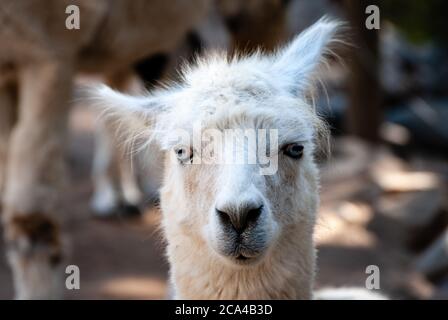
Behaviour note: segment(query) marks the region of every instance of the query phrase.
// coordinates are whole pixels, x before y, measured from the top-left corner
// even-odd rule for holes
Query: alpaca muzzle
[[[269,242],[269,233],[267,229],[266,212],[264,205],[257,203],[251,203],[232,207],[225,207],[215,208],[215,213],[218,219],[219,223],[218,252],[225,257],[230,259],[238,264],[249,264],[259,260],[266,250]]]

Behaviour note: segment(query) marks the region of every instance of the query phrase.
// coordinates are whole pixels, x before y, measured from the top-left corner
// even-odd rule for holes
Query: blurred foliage
[[[444,46],[448,46],[448,29],[447,25],[448,7],[448,0],[382,0],[380,3],[381,18],[391,21],[394,24],[407,36],[409,40],[415,43],[420,43],[428,41],[435,41]]]

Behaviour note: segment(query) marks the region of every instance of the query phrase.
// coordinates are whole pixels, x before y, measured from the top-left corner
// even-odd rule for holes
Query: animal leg
[[[7,157],[10,135],[14,125],[16,116],[16,86],[8,84],[0,87],[0,209],[2,201],[1,198],[3,197],[5,181],[6,177],[6,171]]]
[[[2,220],[5,231],[6,250],[8,261],[12,269],[16,298],[21,299],[37,299],[60,298],[63,288],[61,264],[63,255],[61,236],[57,221],[53,215],[56,211],[61,190],[65,186],[64,153],[67,126],[68,104],[72,86],[72,75],[70,63],[62,63],[52,60],[31,63],[20,71],[18,81],[18,97],[19,105],[18,121],[11,135],[8,156]]]

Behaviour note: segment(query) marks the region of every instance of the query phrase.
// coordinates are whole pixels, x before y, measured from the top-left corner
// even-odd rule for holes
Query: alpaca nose
[[[215,208],[217,214],[221,223],[225,226],[231,226],[239,235],[246,230],[248,226],[255,224],[259,218],[261,214],[263,209],[263,204],[252,204],[240,205],[234,208],[229,207],[225,208]]]

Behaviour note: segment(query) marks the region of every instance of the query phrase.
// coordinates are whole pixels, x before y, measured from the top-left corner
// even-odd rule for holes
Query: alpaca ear
[[[324,64],[327,57],[332,54],[330,47],[332,43],[342,41],[336,38],[342,26],[342,23],[324,17],[307,29],[293,39],[291,43],[277,53],[275,59],[273,67],[275,75],[282,81],[289,91],[296,95],[304,94],[307,89],[311,86],[312,81],[321,65]]]
[[[155,138],[156,126],[157,119],[165,109],[163,101],[165,100],[165,96],[133,96],[116,91],[105,85],[99,86],[81,90],[82,100],[86,101],[88,105],[99,111],[99,120],[114,132],[121,141],[119,142],[126,142],[136,138],[148,141]]]

